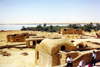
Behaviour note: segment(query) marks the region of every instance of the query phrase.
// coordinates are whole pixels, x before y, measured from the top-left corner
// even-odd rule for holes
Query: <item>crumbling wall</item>
[[[73,32],[73,34],[82,34],[82,29],[74,29]]]
[[[74,67],[78,66],[80,61],[83,60],[84,60],[86,64],[87,64],[91,63],[92,57],[92,52],[82,53],[81,51],[81,54],[74,59],[73,60],[73,65]],[[94,52],[96,52],[96,61],[100,61],[100,57],[99,59],[100,55],[100,50]],[[67,65],[63,66],[66,67],[66,66]],[[67,64],[67,63],[66,62],[66,64]]]
[[[10,42],[10,36],[12,35],[7,35],[7,42]]]
[[[25,42],[25,36],[10,36],[10,42]]]
[[[46,38],[43,36],[29,36],[29,38]]]
[[[100,34],[98,33],[96,33],[96,37],[99,38],[100,38]]]
[[[30,37],[28,36],[36,36],[36,34],[34,34],[22,33],[23,34],[19,34],[7,35],[7,42],[25,42],[25,39],[28,38]]]
[[[67,34],[62,36],[65,37],[69,39],[77,39],[81,38],[81,35],[73,34]]]
[[[56,32],[59,34],[61,34],[61,32],[59,31]]]
[[[26,40],[26,47],[36,47],[34,46],[38,43],[37,42],[36,40],[32,40],[34,41],[30,40]],[[33,45],[33,41],[36,43]]]
[[[61,56],[60,60],[60,64],[63,65],[66,63],[66,59],[67,59],[69,55],[73,58],[72,59],[76,58],[79,54],[78,52],[73,52],[75,51],[71,52],[65,52],[61,51],[59,52]]]
[[[61,34],[73,34],[73,30],[75,29],[71,28],[63,28],[65,29],[61,29]]]
[[[61,29],[61,33],[62,35],[67,34],[82,34],[82,29],[78,29],[68,28],[63,28],[65,29]]]
[[[26,39],[25,43],[26,41],[26,47],[35,47],[37,43],[38,45],[43,39],[45,38],[34,38],[30,39]],[[38,42],[39,42],[39,43],[38,43]]]

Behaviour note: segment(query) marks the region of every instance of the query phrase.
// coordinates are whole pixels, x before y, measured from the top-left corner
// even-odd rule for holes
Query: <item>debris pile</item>
[[[26,56],[29,54],[26,52],[23,53],[21,53],[21,55]]]
[[[8,53],[6,52],[8,51],[4,51],[0,50],[0,54],[3,56],[10,56],[12,54]]]

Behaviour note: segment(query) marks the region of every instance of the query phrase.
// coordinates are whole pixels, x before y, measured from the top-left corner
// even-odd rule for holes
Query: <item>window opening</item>
[[[61,49],[63,52],[65,50],[65,46],[62,46]]]

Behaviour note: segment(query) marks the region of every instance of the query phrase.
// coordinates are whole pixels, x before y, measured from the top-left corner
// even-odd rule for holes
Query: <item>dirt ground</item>
[[[27,48],[22,49],[22,50],[15,48],[9,48],[11,49],[6,48],[4,49],[0,49],[0,50],[4,51],[8,51],[6,52],[12,54],[9,56],[2,56],[0,53],[0,67],[35,67],[35,49]],[[23,31],[17,30],[15,31],[8,31],[0,32],[0,46],[3,46],[8,44],[6,39],[6,35],[10,34],[14,34],[23,33],[27,31]],[[27,52],[29,54],[26,56],[24,56],[20,54],[24,52]]]
[[[12,55],[8,56],[4,56],[0,55],[0,67],[35,67],[35,58],[34,60],[35,56],[35,50],[33,49],[27,49],[29,48],[25,49],[22,49],[22,50],[14,48],[7,49],[6,47],[6,49],[2,49],[0,50],[7,51],[7,53],[10,53]],[[21,55],[23,54],[20,54],[24,52],[27,52],[29,54],[27,56]]]
[[[8,51],[6,52],[12,54],[9,56],[2,56],[0,53],[0,67],[37,67],[39,66],[35,66],[35,49],[29,48],[25,48],[21,50],[22,49],[14,48],[9,48],[11,49],[6,48],[4,49],[0,49],[0,50],[4,51]],[[6,36],[9,34],[16,34],[28,32],[33,32],[31,31],[24,31],[16,30],[14,31],[8,31],[0,32],[0,46],[3,46],[9,44],[8,42],[7,44]],[[89,40],[94,41],[95,41],[99,42],[100,44],[99,40],[100,42],[100,39],[96,39],[92,38],[93,39],[88,38],[90,39],[85,40],[87,39],[74,39],[77,44],[77,42],[86,41],[91,41]],[[27,52],[29,54],[26,56],[24,56],[20,54],[24,52]]]

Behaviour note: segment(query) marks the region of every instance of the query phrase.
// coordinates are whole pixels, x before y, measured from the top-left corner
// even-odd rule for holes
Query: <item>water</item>
[[[20,30],[23,26],[26,27],[36,27],[38,25],[0,25],[0,30]]]
[[[20,29],[24,26],[25,28],[28,27],[36,27],[37,25],[0,25],[0,30],[22,30]],[[68,26],[70,24],[52,24],[52,26],[58,26],[56,25],[61,26]],[[84,26],[86,24],[81,24],[81,26]],[[50,26],[50,24],[45,25],[48,26]],[[40,25],[43,26],[43,24]],[[95,27],[95,24],[94,25]]]
[[[0,25],[0,30],[22,30],[20,29],[24,26],[25,28],[28,27],[36,27],[37,25]],[[66,25],[58,25],[59,26],[67,26],[69,24],[64,24]],[[54,24],[51,26],[58,26],[56,25],[58,24]],[[51,25],[46,25],[46,26],[50,26]],[[41,26],[43,26],[42,24]]]

